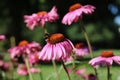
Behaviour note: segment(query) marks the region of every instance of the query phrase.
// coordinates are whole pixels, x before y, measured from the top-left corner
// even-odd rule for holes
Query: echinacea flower
[[[59,33],[55,33],[57,34],[53,34],[48,38],[48,42],[47,43],[43,48],[39,54],[39,59],[42,60],[47,60],[45,61],[54,60],[59,60],[64,59],[70,56],[73,49],[73,45],[71,41],[69,39],[65,38],[63,34]]]
[[[24,22],[27,23],[27,27],[31,30],[33,30],[35,26],[39,26],[44,27],[45,23],[48,22],[52,22],[58,19],[59,17],[57,13],[57,8],[54,6],[50,12],[42,11],[41,11],[37,13],[33,13],[32,15],[25,15],[24,18]]]
[[[38,62],[39,62],[39,56],[38,52],[36,53],[30,54],[29,53],[28,58],[30,65],[34,64]]]
[[[69,11],[64,17],[63,16],[62,23],[66,25],[66,24],[71,25],[72,22],[76,22],[80,19],[78,18],[82,18],[82,15],[85,14],[92,14],[92,12],[94,12],[95,7],[91,5],[87,5],[83,6],[81,4],[77,3],[75,4],[71,6],[70,6]]]
[[[22,64],[18,66],[17,74],[22,75],[28,75],[28,71],[26,66]],[[30,72],[33,73],[38,73],[40,71],[38,69],[34,68],[30,68]]]
[[[0,35],[0,41],[2,41],[6,39],[5,35]]]
[[[76,57],[83,57],[84,55],[88,55],[89,54],[89,50],[88,49],[85,45],[84,43],[79,43],[75,44],[75,51],[76,55],[75,53]]]
[[[25,53],[28,54],[35,53],[41,50],[41,46],[36,42],[33,42],[29,43],[28,41],[25,40],[21,41],[18,45],[18,46],[13,47],[9,49],[8,50],[9,54],[10,53],[11,58],[13,58],[17,56],[19,57],[20,56]]]
[[[96,66],[101,64],[103,66],[108,65],[106,66],[111,66],[113,63],[113,61],[118,64],[120,65],[120,56],[115,56],[112,51],[103,51],[99,57],[93,58],[93,59],[89,61],[89,64],[93,66],[95,69],[96,67]]]

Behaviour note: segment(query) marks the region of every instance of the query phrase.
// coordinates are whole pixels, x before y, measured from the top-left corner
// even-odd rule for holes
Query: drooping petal
[[[104,65],[103,61],[104,63],[103,58],[99,57],[95,57],[97,58],[93,58],[93,59],[89,61],[89,64],[93,66],[95,69],[96,67],[96,66],[101,64],[102,62]]]
[[[66,51],[67,52],[66,48],[64,47],[62,46],[64,45],[59,44],[59,45],[61,49],[63,59],[64,57],[65,59],[67,55]]]
[[[112,58],[114,61],[116,63],[120,65],[120,56],[113,56]]]
[[[48,21],[51,22],[52,22],[58,19],[59,17],[59,15],[58,15],[56,6],[54,6],[48,14]]]
[[[47,44],[43,47],[42,51],[39,52],[39,59],[42,60],[43,60],[44,55],[46,54],[46,50],[48,49],[49,44]]]
[[[51,60],[53,52],[52,54],[52,52],[53,46],[51,45],[50,44],[46,52],[46,58],[44,59]]]

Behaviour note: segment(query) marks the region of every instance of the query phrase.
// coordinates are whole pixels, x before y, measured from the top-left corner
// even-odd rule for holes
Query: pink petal
[[[113,56],[113,58],[111,58],[115,61],[114,62],[120,65],[120,56]]]
[[[46,44],[40,52],[39,55],[39,59],[42,60],[43,60],[43,58],[46,53],[46,51],[48,47],[50,44]]]
[[[54,45],[53,48],[53,53],[55,53],[51,56],[53,56],[53,60],[54,60],[58,57],[57,54],[58,52],[56,48],[56,45]]]

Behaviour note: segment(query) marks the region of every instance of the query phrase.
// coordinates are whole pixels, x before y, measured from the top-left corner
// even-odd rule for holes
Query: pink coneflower
[[[83,6],[81,4],[77,3],[75,4],[71,6],[70,5],[69,11],[63,18],[62,23],[65,24],[71,25],[72,22],[76,22],[80,19],[78,18],[82,18],[82,15],[85,14],[92,14],[92,12],[94,12],[95,7],[91,5],[87,5]]]
[[[115,56],[112,51],[103,51],[99,57],[93,58],[93,59],[89,61],[89,65],[90,63],[95,69],[96,67],[96,66],[101,64],[103,66],[108,65],[106,66],[111,66],[113,62],[113,61],[118,64],[120,64],[120,56]]]
[[[28,71],[26,66],[24,65],[19,65],[18,68],[17,73],[20,75],[28,75]],[[34,68],[30,68],[30,72],[33,73],[38,73],[40,71],[38,69]]]
[[[25,53],[28,54],[37,52],[41,50],[41,47],[38,43],[34,42],[29,43],[28,41],[24,40],[22,41],[18,44],[18,46],[13,47],[8,50],[8,51],[10,54],[11,58],[13,58],[17,56],[19,57],[20,56]]]
[[[37,53],[32,53],[34,54],[30,54],[29,53],[28,58],[30,65],[35,64],[39,62],[39,54]]]
[[[5,35],[0,35],[0,41],[2,41],[6,39]]]
[[[85,45],[84,43],[79,43],[75,44],[75,51],[76,55],[75,53],[76,57],[83,57],[84,55],[88,55],[89,54],[89,50],[88,49]]]
[[[33,30],[35,26],[40,26],[44,27],[45,23],[48,22],[52,22],[58,19],[59,17],[57,13],[57,8],[54,6],[50,12],[42,11],[41,11],[37,13],[35,13],[31,15],[25,15],[24,18],[25,23],[27,23],[27,27],[31,30]]]
[[[48,39],[48,41],[46,45],[44,46],[39,55],[39,59],[44,60],[48,60],[46,61],[53,60],[57,60],[64,59],[70,56],[73,49],[73,45],[71,41],[70,40],[65,38],[63,34],[59,33],[55,33],[57,34],[52,34]]]

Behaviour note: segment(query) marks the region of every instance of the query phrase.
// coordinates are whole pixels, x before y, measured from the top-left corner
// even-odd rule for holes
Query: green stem
[[[97,80],[99,80],[97,70],[95,67],[94,69]]]
[[[82,23],[81,26],[81,27],[84,34],[85,38],[87,42],[88,48],[90,52],[91,58],[95,57],[94,56],[92,52],[92,49],[89,38],[88,37],[87,33]]]
[[[86,39],[89,51],[90,51],[91,59],[95,57],[94,56],[92,52],[92,49],[89,38],[88,39],[88,35],[82,22],[81,20],[81,27],[84,34],[85,38]],[[95,74],[98,80],[97,70],[98,69],[94,68]]]
[[[14,66],[12,65],[14,65],[10,57],[9,56],[10,63],[9,61],[10,65],[10,70],[9,71],[10,75],[8,76],[10,79],[14,79]],[[16,37],[12,36],[10,38],[10,46],[13,47],[14,47],[16,43],[15,38]]]
[[[41,71],[39,72],[40,76],[40,80],[43,80],[42,72]]]
[[[75,55],[75,51],[73,49],[72,58],[72,62],[73,70],[73,74],[74,80],[76,78],[75,73],[76,66],[75,63],[76,56]]]
[[[9,77],[11,80],[14,79],[14,69],[12,61],[10,61],[10,72],[9,70],[10,76]]]
[[[111,67],[107,66],[107,80],[110,80],[110,68]]]
[[[53,61],[52,59],[53,66],[56,73],[57,79],[58,80],[60,80],[58,71],[57,70],[56,64],[54,59]]]
[[[61,60],[63,67],[67,75],[68,79],[68,80],[72,80],[70,78],[70,76],[64,63],[63,60]]]
[[[75,55],[75,51],[73,49],[72,60],[73,69],[75,69],[75,62],[76,56]]]
[[[30,80],[33,80],[32,73],[31,75],[29,63],[28,60],[28,58],[25,58],[25,63],[28,71],[29,77]]]

